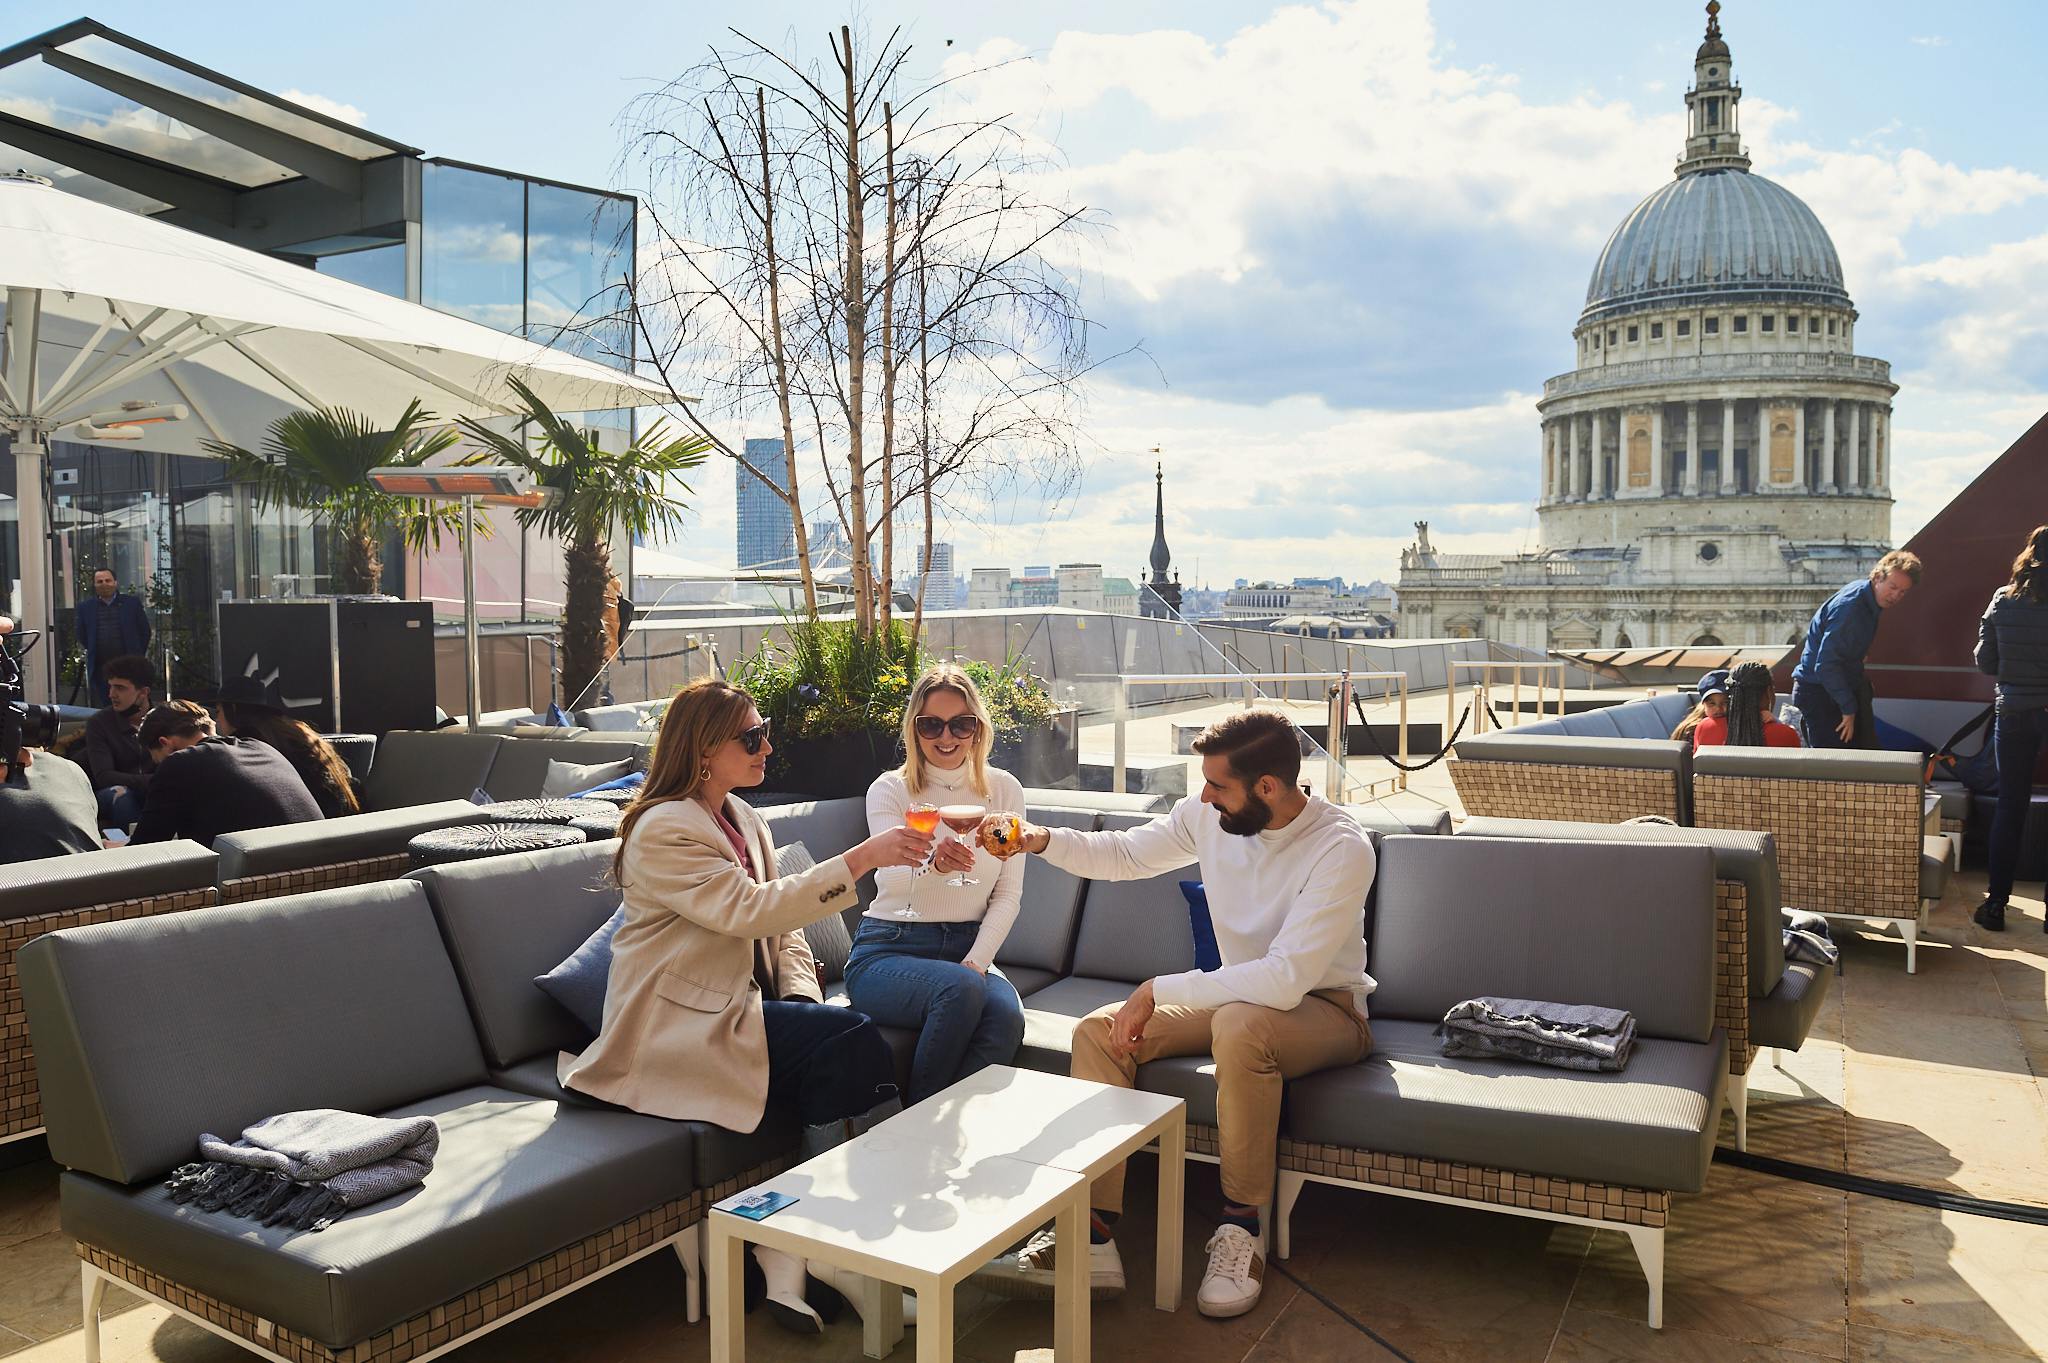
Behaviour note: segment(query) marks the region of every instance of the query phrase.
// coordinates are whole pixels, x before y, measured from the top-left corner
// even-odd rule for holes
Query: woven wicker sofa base
[[[1419,1157],[1280,1139],[1277,1165],[1282,1170],[1363,1185],[1430,1194],[1513,1209],[1542,1212],[1643,1227],[1664,1227],[1667,1222],[1671,1198],[1670,1192],[1588,1182],[1459,1164]],[[1187,1151],[1213,1158],[1221,1151],[1216,1127],[1190,1125],[1187,1129]]]
[[[694,1226],[712,1203],[784,1169],[791,1161],[784,1159],[746,1171],[714,1187],[662,1205],[566,1247],[340,1351],[295,1332],[267,1324],[248,1311],[183,1286],[130,1261],[94,1246],[79,1242],[77,1252],[86,1263],[137,1290],[210,1323],[260,1349],[299,1363],[403,1363],[479,1332],[542,1299],[589,1278]]]
[[[1459,759],[1447,765],[1465,812],[1474,817],[1549,819],[1566,817],[1585,822],[1617,823],[1649,814],[1679,820],[1675,777],[1673,772],[1648,769]]]
[[[41,1129],[41,1103],[15,963],[15,953],[30,940],[57,930],[190,910],[214,905],[216,892],[210,886],[195,889],[63,910],[0,922],[0,1140]]]
[[[228,880],[220,886],[220,902],[230,904],[389,880],[405,874],[411,868],[407,854],[399,853],[289,871],[270,873]]]

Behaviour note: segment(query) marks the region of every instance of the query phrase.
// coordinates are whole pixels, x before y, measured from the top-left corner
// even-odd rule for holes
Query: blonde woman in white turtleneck
[[[999,861],[981,849],[973,832],[963,841],[943,828],[929,869],[889,868],[876,872],[877,893],[856,935],[845,973],[850,1004],[878,1023],[920,1030],[905,1102],[914,1103],[989,1065],[1010,1062],[1022,1041],[1022,1000],[994,962],[1019,910],[1025,858]],[[867,816],[871,831],[901,828],[912,806],[979,805],[991,813],[1024,811],[1022,786],[1015,777],[988,764],[995,732],[974,681],[958,665],[940,664],[923,675],[913,689],[904,718],[905,766],[877,778],[867,794]],[[979,883],[948,884],[959,871]]]

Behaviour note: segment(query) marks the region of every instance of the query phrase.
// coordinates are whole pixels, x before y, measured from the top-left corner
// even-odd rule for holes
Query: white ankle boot
[[[752,1252],[765,1280],[765,1304],[777,1323],[797,1333],[819,1334],[823,1332],[823,1321],[805,1299],[806,1262],[774,1248],[754,1245]]]
[[[859,1274],[818,1261],[811,1261],[806,1268],[809,1274],[839,1292],[857,1314],[863,1314],[864,1292],[871,1280]],[[905,1288],[903,1292],[903,1320],[908,1327],[916,1324],[916,1295]],[[886,1285],[883,1290],[895,1290]]]

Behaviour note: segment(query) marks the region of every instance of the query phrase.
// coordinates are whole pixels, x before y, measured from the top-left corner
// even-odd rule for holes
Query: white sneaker
[[[991,1291],[1012,1297],[1051,1298],[1055,1295],[1055,1233],[1047,1228],[1034,1235],[1022,1249],[999,1257],[975,1273],[973,1281]],[[1126,1287],[1125,1272],[1114,1240],[1089,1245],[1091,1299],[1100,1300],[1120,1295]]]
[[[1221,1225],[1205,1246],[1209,1259],[1197,1296],[1198,1310],[1205,1315],[1218,1318],[1235,1317],[1251,1310],[1257,1303],[1261,1293],[1265,1262],[1257,1237],[1237,1224]]]

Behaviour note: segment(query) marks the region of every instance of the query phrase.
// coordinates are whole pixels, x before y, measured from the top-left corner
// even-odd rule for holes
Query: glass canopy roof
[[[0,50],[0,161],[42,174],[85,196],[144,212],[172,206],[176,187],[198,183],[231,190],[250,189],[306,176],[342,189],[367,161],[418,151],[228,78],[85,19]]]

